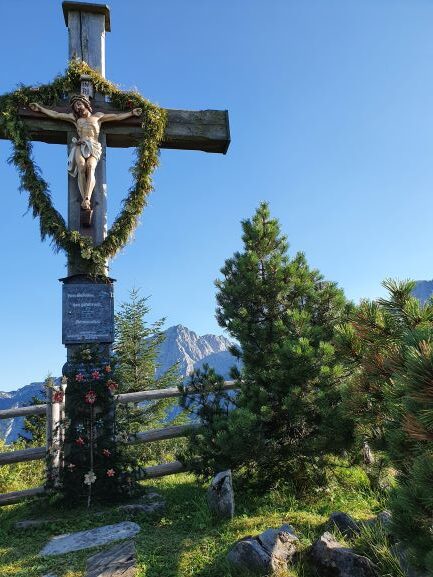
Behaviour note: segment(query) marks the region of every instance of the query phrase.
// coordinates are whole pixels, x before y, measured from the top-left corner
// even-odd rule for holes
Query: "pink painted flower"
[[[76,378],[75,376],[75,380],[78,382],[80,382],[84,381],[85,378],[83,374],[81,373],[77,373]]]
[[[52,398],[54,403],[59,403],[63,402],[64,396],[64,394],[62,390],[56,390],[54,393]]]
[[[95,392],[91,390],[85,395],[84,399],[86,403],[91,405],[95,403],[97,396]]]
[[[107,386],[109,390],[113,393],[117,390],[118,386],[118,384],[113,381],[111,379],[107,381]]]
[[[110,477],[114,477],[115,475],[115,471],[114,469],[111,469],[107,470],[107,476]]]
[[[104,369],[106,373],[110,373],[111,371],[112,370],[110,365],[106,365],[104,368]]]
[[[111,455],[111,451],[107,449],[103,449],[102,454],[106,457],[110,457]]]
[[[83,446],[85,443],[84,439],[80,436],[81,437],[78,437],[75,441],[76,444],[80,446]]]
[[[100,372],[97,370],[93,370],[95,371],[92,371],[91,375],[92,379],[97,380],[99,380],[100,376]]]

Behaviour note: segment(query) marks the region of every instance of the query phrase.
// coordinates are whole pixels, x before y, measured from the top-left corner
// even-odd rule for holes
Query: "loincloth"
[[[75,136],[72,140],[72,146],[68,158],[68,172],[72,177],[76,177],[78,173],[78,167],[76,161],[76,150],[79,145],[80,148],[80,152],[84,159],[89,159],[92,155],[98,162],[102,154],[102,145],[98,141],[89,139],[79,140]]]

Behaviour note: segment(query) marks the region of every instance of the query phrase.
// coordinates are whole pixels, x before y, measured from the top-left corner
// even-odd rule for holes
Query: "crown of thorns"
[[[90,101],[88,97],[84,95],[80,94],[74,94],[70,99],[70,104],[72,108],[75,102],[81,102],[87,107],[90,112],[92,112],[92,109]]]

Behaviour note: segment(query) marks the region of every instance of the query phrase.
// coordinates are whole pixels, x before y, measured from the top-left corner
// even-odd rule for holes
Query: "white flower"
[[[96,480],[96,476],[94,472],[93,471],[89,471],[84,477],[84,484],[89,485],[93,484]]]

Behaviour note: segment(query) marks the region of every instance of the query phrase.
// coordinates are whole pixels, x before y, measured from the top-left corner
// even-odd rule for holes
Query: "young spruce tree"
[[[271,218],[267,204],[262,203],[251,220],[242,221],[244,249],[226,261],[222,270],[223,278],[217,281],[217,320],[240,345],[232,351],[242,362],[243,370],[236,376],[240,391],[234,401],[236,408],[231,411],[220,409],[209,411],[209,406],[190,403],[205,423],[205,430],[193,435],[187,457],[192,460],[198,470],[206,474],[229,467],[244,473],[250,481],[271,485],[280,480],[292,482],[300,491],[324,480],[324,463],[328,454],[338,453],[351,442],[351,429],[339,414],[341,398],[340,387],[342,373],[332,342],[335,328],[344,316],[346,302],[342,291],[333,283],[325,281],[319,271],[309,269],[304,255],[300,252],[292,258],[287,255],[288,243],[281,233],[278,221]],[[215,377],[204,372],[200,378],[215,383]],[[198,386],[196,374],[191,381],[193,388]]]
[[[119,393],[137,392],[147,390],[179,386],[180,380],[176,366],[157,377],[158,367],[157,360],[158,350],[165,337],[162,329],[164,318],[149,325],[146,320],[149,310],[145,298],[139,296],[139,291],[134,289],[130,293],[130,301],[121,304],[119,312],[115,316],[115,335],[114,352],[116,370],[115,374],[116,380],[119,384]],[[134,433],[164,426],[170,409],[176,403],[171,399],[162,399],[139,405],[118,405],[116,417],[119,429]],[[159,461],[165,458],[166,451],[173,452],[177,442],[170,441],[128,448],[142,464],[152,461]]]

